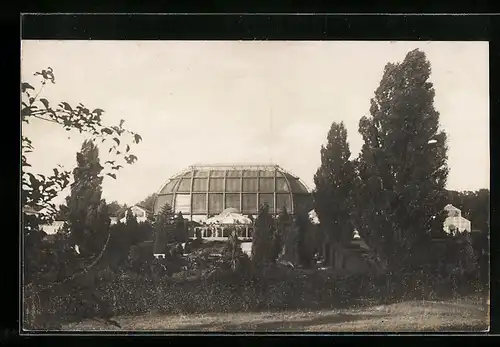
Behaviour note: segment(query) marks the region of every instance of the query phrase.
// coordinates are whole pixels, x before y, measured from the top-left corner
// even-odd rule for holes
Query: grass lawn
[[[332,310],[304,311],[266,312],[249,312],[214,314],[192,314],[186,315],[148,314],[140,316],[123,316],[114,318],[122,326],[122,330],[151,331],[260,331],[346,332],[389,332],[416,331],[420,332],[473,331],[479,332],[487,330],[489,325],[489,305],[482,300],[475,297],[469,297],[447,301],[410,301],[387,305],[365,305],[355,308]],[[86,321],[63,326],[63,330],[120,330],[94,321]]]

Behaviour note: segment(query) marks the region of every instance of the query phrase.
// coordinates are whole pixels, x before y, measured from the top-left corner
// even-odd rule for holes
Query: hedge
[[[129,278],[118,277],[110,282],[101,283],[97,290],[100,297],[110,305],[112,316],[142,314],[148,312],[155,312],[164,314],[251,311],[266,310],[278,310],[325,309],[355,304],[359,299],[400,300],[426,297],[430,299],[451,293],[451,284],[418,277],[414,274],[410,276],[386,276],[375,278],[363,276],[337,276],[327,271],[311,271],[283,268],[274,266],[260,273],[246,276],[232,272],[221,272],[210,278],[195,277],[189,281],[179,275],[177,279],[166,277],[155,280],[143,277]],[[70,321],[99,316],[97,305],[85,301],[81,306],[78,298],[70,295],[51,297],[43,319],[45,323]]]

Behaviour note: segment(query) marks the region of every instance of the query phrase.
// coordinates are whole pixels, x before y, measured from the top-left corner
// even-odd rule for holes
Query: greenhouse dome
[[[194,165],[169,179],[158,192],[153,213],[158,214],[165,204],[169,204],[176,213],[180,212],[189,220],[203,222],[229,208],[246,215],[256,216],[261,205],[267,203],[272,214],[277,214],[285,207],[289,213],[294,213],[301,208],[305,210],[312,207],[312,197],[307,187],[299,178],[276,165]]]

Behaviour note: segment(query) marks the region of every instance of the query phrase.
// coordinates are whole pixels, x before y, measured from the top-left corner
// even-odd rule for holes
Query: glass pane
[[[209,194],[209,213],[212,214],[217,214],[223,211],[223,194]]]
[[[226,176],[229,177],[240,177],[241,175],[241,171],[239,170],[228,170]]]
[[[274,172],[276,171],[272,170],[261,170],[260,173],[260,177],[274,177]]]
[[[194,178],[193,181],[193,191],[196,192],[206,192],[207,190],[208,183],[208,179],[204,178]]]
[[[239,211],[241,211],[240,208],[240,195],[238,194],[226,194],[226,204],[225,208],[235,208]]]
[[[160,193],[161,194],[169,193],[172,192],[175,186],[178,181],[179,180],[170,180],[165,186]]]
[[[289,181],[291,189],[293,193],[307,193],[307,189],[304,187],[302,183],[300,183],[298,179],[290,178],[289,177]]]
[[[211,178],[209,182],[210,187],[209,191],[212,192],[223,192],[224,190],[224,179],[222,178]]]
[[[210,174],[211,177],[224,177],[225,175],[225,171],[223,170],[212,170]]]
[[[277,170],[276,171],[276,177],[284,177],[283,173],[281,171]]]
[[[267,203],[269,207],[269,211],[270,213],[274,213],[274,195],[272,194],[260,194],[259,197],[259,207],[261,206],[265,203]]]
[[[172,194],[168,194],[166,195],[158,195],[154,206],[154,213],[157,214],[159,213],[165,204],[169,204],[171,207],[173,206],[172,201],[173,196]]]
[[[182,179],[181,179],[180,183],[176,191],[179,192],[190,192],[191,190],[191,179],[189,178],[184,178]]]
[[[226,192],[240,192],[241,188],[241,179],[237,178],[226,178]]]
[[[193,194],[192,205],[192,213],[206,213],[207,211],[207,195],[205,194]]]
[[[243,191],[246,192],[257,192],[258,190],[258,182],[256,178],[244,178],[243,181]]]
[[[192,177],[192,172],[190,171],[185,173],[184,172],[183,177]]]
[[[190,213],[191,198],[190,194],[176,194],[175,203],[175,213],[181,212],[184,213]]]
[[[289,187],[287,182],[285,178],[276,178],[276,191],[279,192],[289,192]]]
[[[258,171],[254,170],[245,170],[247,171],[243,171],[243,177],[257,177],[258,175]]]
[[[259,181],[259,192],[274,192],[274,178],[260,178]]]
[[[194,172],[194,177],[208,177],[208,171],[207,171],[198,170]]]
[[[242,213],[253,214],[257,213],[257,195],[255,194],[243,194],[242,197]]]
[[[284,207],[285,207],[288,213],[291,213],[292,211],[292,206],[291,201],[290,194],[277,194],[277,198],[276,199],[277,201],[276,206],[279,213]]]

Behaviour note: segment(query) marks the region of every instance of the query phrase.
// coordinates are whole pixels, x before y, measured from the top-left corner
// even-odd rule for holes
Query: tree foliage
[[[175,234],[172,238],[174,242],[183,243],[187,242],[189,237],[188,232],[188,225],[182,213],[183,212],[179,212],[176,217],[175,224]]]
[[[327,145],[321,147],[321,165],[318,169],[314,177],[315,186],[314,197],[314,207],[320,221],[322,228],[326,233],[327,239],[334,242],[344,243],[352,239],[353,226],[352,219],[355,206],[353,199],[353,195],[355,188],[355,174],[354,165],[350,160],[351,154],[347,140],[347,132],[343,122],[339,123],[334,122],[331,126],[327,138]]]
[[[154,224],[155,244],[155,253],[164,253],[166,249],[167,244],[173,241],[176,230],[175,214],[173,213],[172,209],[169,204],[165,204],[162,208],[160,212],[157,216]]]
[[[249,270],[248,257],[243,251],[241,247],[241,242],[238,237],[238,232],[236,228],[231,228],[229,231],[229,236],[224,248],[222,255],[224,262],[229,264],[233,272],[239,271],[242,274]]]
[[[474,251],[471,237],[469,233],[465,233],[458,236],[460,242],[459,257],[459,261],[464,271],[470,273],[474,273],[478,274],[477,270],[479,269],[478,258]]]
[[[133,228],[136,228],[138,224],[137,218],[136,217],[133,212],[131,208],[128,208],[126,212],[126,219],[125,219],[127,226],[129,226]]]
[[[277,224],[278,233],[282,242],[282,249],[281,258],[285,261],[292,263],[296,263],[298,257],[298,253],[297,248],[298,248],[297,237],[293,232],[292,225],[292,218],[285,207],[280,212],[278,217]]]
[[[111,201],[113,202],[108,203],[108,210],[110,214],[110,216],[118,217],[118,214],[120,210],[124,208],[126,209],[125,205],[123,205],[116,201]]]
[[[93,197],[91,192],[84,193],[83,182],[75,183],[72,188],[85,196],[86,203],[92,200],[91,207],[85,215],[77,200],[71,200],[70,206],[64,211],[57,209],[53,200],[70,184],[70,171],[59,166],[53,169],[52,175],[44,175],[35,172],[28,159],[29,153],[34,152],[35,146],[29,138],[23,134],[21,138],[21,205],[23,209],[22,219],[24,230],[24,285],[26,285],[25,299],[31,302],[41,302],[42,307],[35,307],[31,316],[32,327],[42,327],[46,319],[48,298],[43,296],[63,289],[95,298],[94,278],[97,264],[105,252],[109,236],[103,246],[99,238],[84,238],[89,233],[95,235],[96,231],[110,226],[106,203],[100,199],[100,190]],[[92,111],[80,103],[75,107],[64,101],[56,105],[40,95],[46,85],[55,83],[54,71],[50,67],[33,75],[40,77],[40,86],[36,88],[28,82],[21,82],[21,120],[24,128],[35,119],[49,122],[68,131],[74,130],[89,135],[89,140],[95,144],[98,140],[104,146],[109,146],[108,152],[117,159],[104,162],[103,166],[95,165],[92,170],[97,169],[101,179],[106,175],[116,179],[116,172],[123,167],[121,162],[131,164],[138,159],[131,151],[132,144],[137,144],[142,140],[140,135],[123,128],[123,119],[118,126],[108,126],[102,121],[103,110],[97,108]],[[50,224],[58,214],[61,218],[68,217],[76,227],[76,232],[69,228],[65,232],[58,234],[52,243],[43,239],[45,235],[40,229],[42,224]],[[83,251],[93,255],[98,252],[97,246],[101,244],[102,248],[90,264],[84,264],[78,251],[74,246],[74,237],[78,238]],[[76,167],[75,176],[85,176],[89,168]],[[94,179],[92,185],[99,181]],[[77,283],[83,281],[83,286]],[[71,208],[74,213],[71,217]]]
[[[100,163],[99,156],[99,151],[96,145],[92,141],[86,140],[82,145],[81,151],[77,155],[77,165],[73,172],[74,180],[71,186],[71,190],[70,194],[66,199],[66,204],[68,208],[68,223],[73,242],[78,245],[82,256],[94,256],[100,252],[108,235],[110,222],[109,215],[106,203],[102,196],[102,182],[103,178],[100,174],[103,168]]]
[[[137,204],[138,205],[143,207],[149,211],[153,211],[154,210],[154,206],[156,199],[157,195],[158,194],[154,193],[148,196]]]
[[[269,211],[269,205],[266,203],[260,207],[258,216],[255,222],[252,241],[252,262],[257,266],[268,264],[273,262],[273,244],[274,220]]]
[[[279,215],[275,221],[275,225],[272,240],[272,257],[275,261],[282,255],[285,247],[285,234],[290,231],[288,229],[287,231],[286,220],[290,218],[287,210],[285,205],[279,212]]]
[[[313,250],[312,239],[309,234],[310,229],[310,224],[308,216],[306,212],[302,210],[298,210],[295,214],[293,218],[293,222],[292,229],[297,230],[292,234],[295,234],[297,238],[297,242],[298,262],[302,267],[307,268],[312,267],[313,254]]]
[[[445,185],[448,173],[447,160],[446,134],[439,129],[439,114],[434,108],[433,102],[435,93],[433,85],[429,80],[431,68],[424,53],[418,50],[413,50],[407,54],[402,63],[390,63],[386,65],[382,79],[371,102],[370,116],[361,118],[359,125],[359,131],[364,141],[358,162],[358,196],[357,200],[359,215],[357,219],[358,229],[370,245],[381,253],[394,265],[401,264],[404,256],[411,255],[412,247],[430,235],[430,229],[441,227],[444,216],[442,211],[446,201]]]
[[[105,162],[101,175],[116,178],[116,173],[125,163],[130,164],[134,163],[138,158],[131,151],[131,143],[138,144],[142,139],[140,135],[123,128],[123,120],[116,126],[105,125],[102,118],[104,110],[97,108],[92,111],[80,102],[76,107],[67,102],[63,101],[56,106],[40,94],[48,84],[55,84],[55,77],[52,67],[47,68],[33,75],[40,77],[40,86],[36,88],[28,82],[21,82],[21,118],[23,126],[27,126],[33,119],[43,120],[60,126],[69,131],[73,130],[90,135],[94,144],[98,141],[109,146],[109,153],[114,154],[117,159]],[[38,227],[39,223],[51,223],[58,210],[52,200],[70,184],[70,171],[58,167],[53,169],[53,174],[49,176],[30,172],[31,165],[28,160],[26,154],[34,151],[34,146],[31,140],[23,134],[22,139],[22,186],[21,203],[23,207],[27,207],[40,211],[35,217],[27,217],[27,213],[23,213],[25,229],[27,232]]]

